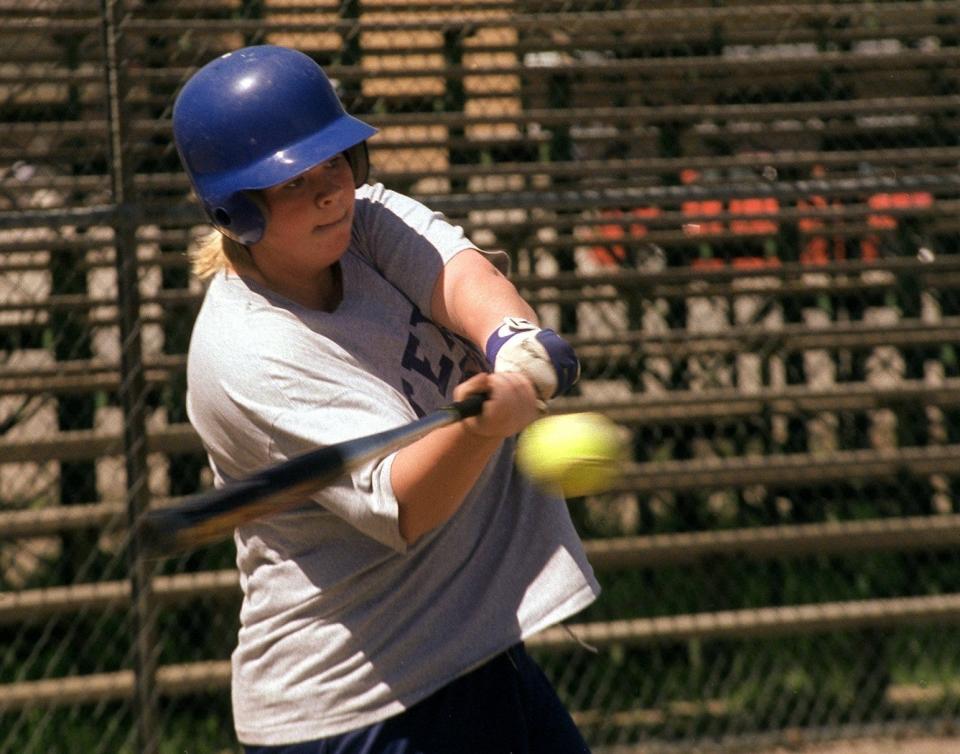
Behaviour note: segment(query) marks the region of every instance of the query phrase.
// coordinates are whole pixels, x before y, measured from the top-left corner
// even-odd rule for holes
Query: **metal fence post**
[[[122,23],[127,16],[122,0],[101,0],[108,108],[110,169],[114,206],[115,260],[121,345],[119,397],[124,417],[124,450],[127,479],[126,498],[129,529],[128,560],[132,602],[132,624],[135,632],[133,654],[135,676],[134,713],[136,719],[138,752],[152,754],[158,750],[158,700],[156,684],[158,646],[156,640],[156,609],[152,591],[153,564],[143,555],[138,522],[149,506],[147,478],[145,414],[146,388],[143,367],[136,234],[139,215],[135,197],[134,168],[132,163],[129,113],[126,109],[128,89],[125,71],[126,64]]]

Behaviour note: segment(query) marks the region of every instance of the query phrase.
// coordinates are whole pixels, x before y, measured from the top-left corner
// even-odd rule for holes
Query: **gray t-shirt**
[[[232,656],[234,721],[239,741],[252,745],[276,745],[326,736],[367,725],[396,714],[516,642],[579,611],[600,592],[563,500],[542,494],[514,470],[512,438],[504,442],[457,513],[449,521],[408,548],[398,532],[398,506],[389,477],[395,453],[371,463],[319,492],[300,508],[239,527],[235,536],[243,599],[238,645]],[[487,366],[479,349],[429,320],[431,293],[440,268],[460,251],[474,247],[461,230],[412,199],[375,185],[359,188],[351,245],[341,260],[343,300],[333,313],[308,310],[236,274],[220,274],[212,280],[193,332],[188,365],[188,415],[204,441],[218,485],[318,447],[395,427],[450,401],[456,384]]]

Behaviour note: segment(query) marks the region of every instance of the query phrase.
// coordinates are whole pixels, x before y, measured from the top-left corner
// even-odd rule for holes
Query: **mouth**
[[[333,220],[331,222],[318,224],[314,226],[314,231],[325,231],[341,224],[349,217],[349,210],[345,210]]]

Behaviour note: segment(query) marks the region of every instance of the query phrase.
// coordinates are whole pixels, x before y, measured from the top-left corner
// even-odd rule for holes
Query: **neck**
[[[342,298],[342,280],[340,264],[337,262],[314,275],[307,277],[293,273],[289,274],[279,274],[274,270],[268,276],[260,269],[255,267],[245,274],[271,290],[308,309],[331,312],[338,307]]]

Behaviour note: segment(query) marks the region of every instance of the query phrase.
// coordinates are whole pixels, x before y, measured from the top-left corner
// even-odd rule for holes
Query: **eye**
[[[298,188],[302,186],[304,182],[305,178],[301,175],[284,184],[282,188],[289,190],[293,190]]]
[[[326,163],[324,163],[327,168],[334,168],[338,166],[341,162],[343,158],[342,155],[338,155],[328,160]]]

